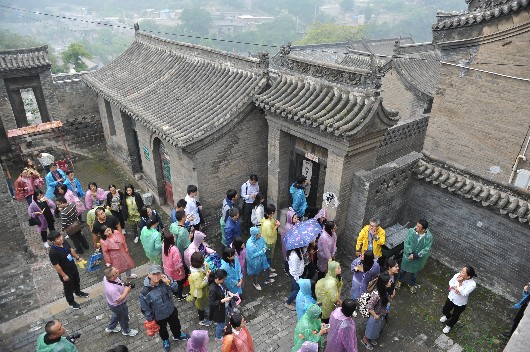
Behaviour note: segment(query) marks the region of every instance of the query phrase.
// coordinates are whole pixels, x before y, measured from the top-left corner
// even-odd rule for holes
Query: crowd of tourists
[[[166,227],[161,217],[129,183],[121,190],[111,183],[106,191],[91,181],[85,191],[72,170],[62,171],[52,161],[46,165],[45,182],[29,158],[21,175],[15,184],[16,198],[27,201],[30,223],[38,229],[44,246],[49,250],[49,258],[63,285],[65,297],[72,309],[80,309],[81,305],[75,301],[74,295],[82,298],[90,296],[81,290],[77,261],[90,246],[82,231],[84,221],[89,228],[93,247],[102,253],[106,266],[103,271],[104,296],[112,315],[105,331],[132,337],[139,333],[129,325],[128,299],[137,275],[132,272],[135,266],[126,242],[127,234],[135,244],[141,245],[149,262],[148,275],[142,281],[138,303],[145,318],[144,328],[149,335],[159,334],[165,350],[170,350],[169,327],[174,341],[187,340],[186,351],[206,351],[209,338],[207,328],[211,326],[214,330],[215,339],[222,342],[222,351],[254,352],[254,342],[241,311],[246,290],[262,291],[262,285],[271,286],[279,272],[273,267],[273,257],[282,255],[283,270],[290,278],[289,292],[285,301],[285,308],[296,312],[297,323],[293,336],[294,345],[292,351],[341,351],[354,352],[361,345],[368,350],[374,349],[385,324],[389,318],[391,305],[401,287],[407,285],[413,294],[419,289],[417,278],[429,258],[433,237],[427,221],[421,218],[406,234],[401,262],[384,256],[383,249],[387,235],[376,217],[362,228],[352,249],[356,254],[350,268],[352,276],[350,293],[345,297],[341,294],[344,274],[337,257],[337,225],[328,216],[326,210],[308,207],[305,190],[310,181],[300,175],[290,187],[292,205],[286,213],[284,225],[279,222],[276,206],[267,203],[260,191],[257,175],[252,174],[239,190],[229,189],[220,207],[221,249],[220,255],[207,243],[204,228],[203,208],[197,200],[198,188],[194,185],[187,186],[187,195],[178,201],[171,214],[171,223]],[[467,306],[469,296],[476,287],[475,270],[469,265],[464,267],[449,280],[449,292],[439,321],[444,324],[443,333],[449,333]],[[59,346],[65,351],[75,351],[75,345],[65,338],[62,324],[55,320],[47,323],[37,343],[37,351],[53,351]],[[197,324],[205,330],[195,330],[190,334],[182,331],[175,301],[194,303],[198,317]],[[357,314],[366,319],[365,331],[358,344],[355,320]],[[529,300],[528,289],[526,285],[518,307],[524,312]],[[281,243],[281,253],[276,253],[278,239]],[[113,350],[127,350],[124,345]],[[56,218],[60,218],[60,225],[55,225]],[[515,330],[518,320],[508,335]]]

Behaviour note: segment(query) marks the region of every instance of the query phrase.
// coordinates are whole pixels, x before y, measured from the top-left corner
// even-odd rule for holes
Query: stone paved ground
[[[513,311],[509,311],[510,302],[493,294],[480,286],[471,297],[469,306],[456,327],[447,336],[441,333],[443,326],[438,320],[447,292],[447,282],[454,271],[431,259],[418,282],[423,286],[415,296],[406,288],[401,289],[392,306],[390,323],[386,327],[375,350],[410,351],[501,351],[505,344],[497,339],[498,334],[509,326]],[[129,305],[132,326],[141,330],[137,337],[125,337],[120,334],[107,334],[103,331],[110,315],[104,297],[95,295],[86,301],[78,300],[83,305],[80,311],[62,310],[36,321],[26,314],[27,322],[14,324],[9,322],[2,324],[0,339],[0,351],[34,351],[36,338],[43,330],[44,322],[53,318],[61,320],[69,332],[80,331],[83,337],[78,341],[79,351],[103,351],[118,344],[126,344],[131,351],[161,350],[161,340],[157,337],[148,337],[143,331],[143,320],[137,301],[139,287],[131,292]],[[282,271],[282,262],[277,256],[273,265],[279,271],[276,283],[258,292],[252,286],[246,285],[242,310],[249,321],[249,328],[255,341],[256,351],[290,351],[297,315],[283,306],[289,290],[289,279]],[[27,230],[28,246],[35,254],[27,268],[22,268],[0,275],[0,279],[4,287],[24,286],[24,280],[32,281],[25,295],[17,295],[15,289],[8,298],[3,299],[2,312],[8,311],[11,318],[54,301],[64,302],[61,286],[55,273],[47,261],[46,253],[36,235]],[[99,158],[80,160],[76,165],[77,174],[83,184],[94,179],[99,185],[104,186],[111,182],[121,185],[130,177],[114,163],[108,161],[102,153]],[[183,330],[188,331],[199,328],[196,312],[191,303],[177,303]],[[82,288],[101,282],[101,272],[89,273],[82,272]],[[144,264],[146,260],[139,244],[135,244],[128,238],[130,248],[137,265]],[[342,297],[348,297],[350,282],[349,263],[343,262],[344,287]],[[214,341],[214,328],[210,327],[209,351],[220,351],[220,344]],[[362,337],[365,323],[363,318],[356,318],[358,338]],[[172,351],[184,351],[183,342],[172,343]],[[217,236],[207,231],[211,242],[216,243]],[[359,351],[365,350],[359,342]]]

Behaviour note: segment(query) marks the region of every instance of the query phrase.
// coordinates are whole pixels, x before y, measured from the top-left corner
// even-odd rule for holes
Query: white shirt
[[[463,280],[460,287],[457,278],[460,275],[457,272],[449,282],[449,286],[451,287],[456,286],[460,292],[456,294],[455,289],[451,288],[448,296],[449,300],[453,302],[456,306],[462,306],[467,305],[468,298],[471,293],[476,287],[476,283],[474,279]]]
[[[241,186],[241,197],[244,198],[246,204],[252,204],[255,198],[251,198],[250,195],[255,195],[259,193],[259,183],[257,182],[253,185],[248,181]]]
[[[188,215],[193,216],[194,220],[189,224],[191,225],[195,225],[199,223],[200,221],[199,212],[198,214],[198,209],[195,198],[191,198],[188,194],[185,198],[185,199],[187,203],[185,209],[185,213]]]
[[[297,281],[302,274],[303,274],[305,265],[304,264],[304,260],[299,258],[295,251],[292,251],[289,256],[288,261],[289,271],[290,275],[294,277],[296,281]]]
[[[37,158],[43,167],[52,164],[54,161],[54,156],[48,153],[40,153],[41,157],[42,158]]]

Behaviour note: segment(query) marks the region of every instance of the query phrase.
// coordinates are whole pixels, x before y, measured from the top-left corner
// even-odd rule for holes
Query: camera
[[[130,287],[132,289],[136,288],[135,287],[135,284],[131,282],[125,282],[124,281],[123,286]]]
[[[81,334],[80,332],[75,332],[77,333],[74,333],[65,337],[66,339],[67,340],[73,344],[75,344],[75,341],[80,338]]]

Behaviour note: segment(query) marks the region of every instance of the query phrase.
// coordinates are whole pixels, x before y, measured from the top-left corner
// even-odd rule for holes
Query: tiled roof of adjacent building
[[[17,49],[0,51],[0,72],[16,70],[30,69],[42,67],[50,67],[51,63],[48,57],[47,46],[43,46],[39,47],[22,49]]]
[[[417,95],[428,97],[434,97],[440,74],[441,66],[441,58],[439,53],[430,42],[422,44],[417,44],[401,46],[396,46],[395,55],[393,59],[393,66],[406,86]]]
[[[260,92],[267,83],[267,59],[249,58],[191,44],[174,42],[137,31],[135,41],[121,56],[96,72],[83,76],[83,80],[96,91],[163,139],[176,146],[184,147],[192,144],[210,135],[224,127],[234,125],[238,117],[252,102],[253,97]]]
[[[389,58],[377,57],[368,53],[350,51],[340,62],[339,64],[344,66],[357,68],[369,70],[376,68],[381,69],[393,59]],[[388,65],[390,69],[392,65]]]
[[[368,94],[343,87],[335,84],[317,81],[308,77],[293,76],[286,74],[282,74],[269,90],[256,97],[255,101],[261,107],[287,119],[291,119],[309,127],[318,128],[323,131],[346,137],[353,136],[377,113],[384,116],[389,126],[398,122],[397,112],[386,110],[382,104],[382,98],[374,94]]]
[[[485,22],[513,13],[521,9],[529,7],[530,0],[500,0],[494,5],[475,8],[471,11],[451,12],[439,12],[437,15],[437,23],[432,25],[433,30],[442,30],[465,26],[468,26]]]
[[[490,207],[497,210],[502,214],[523,223],[530,223],[530,206],[527,200],[512,194],[496,189],[496,186],[487,185],[481,182],[472,180],[445,168],[436,166],[425,161],[420,161],[415,171],[417,179],[421,179],[447,190],[479,203],[485,207]]]

